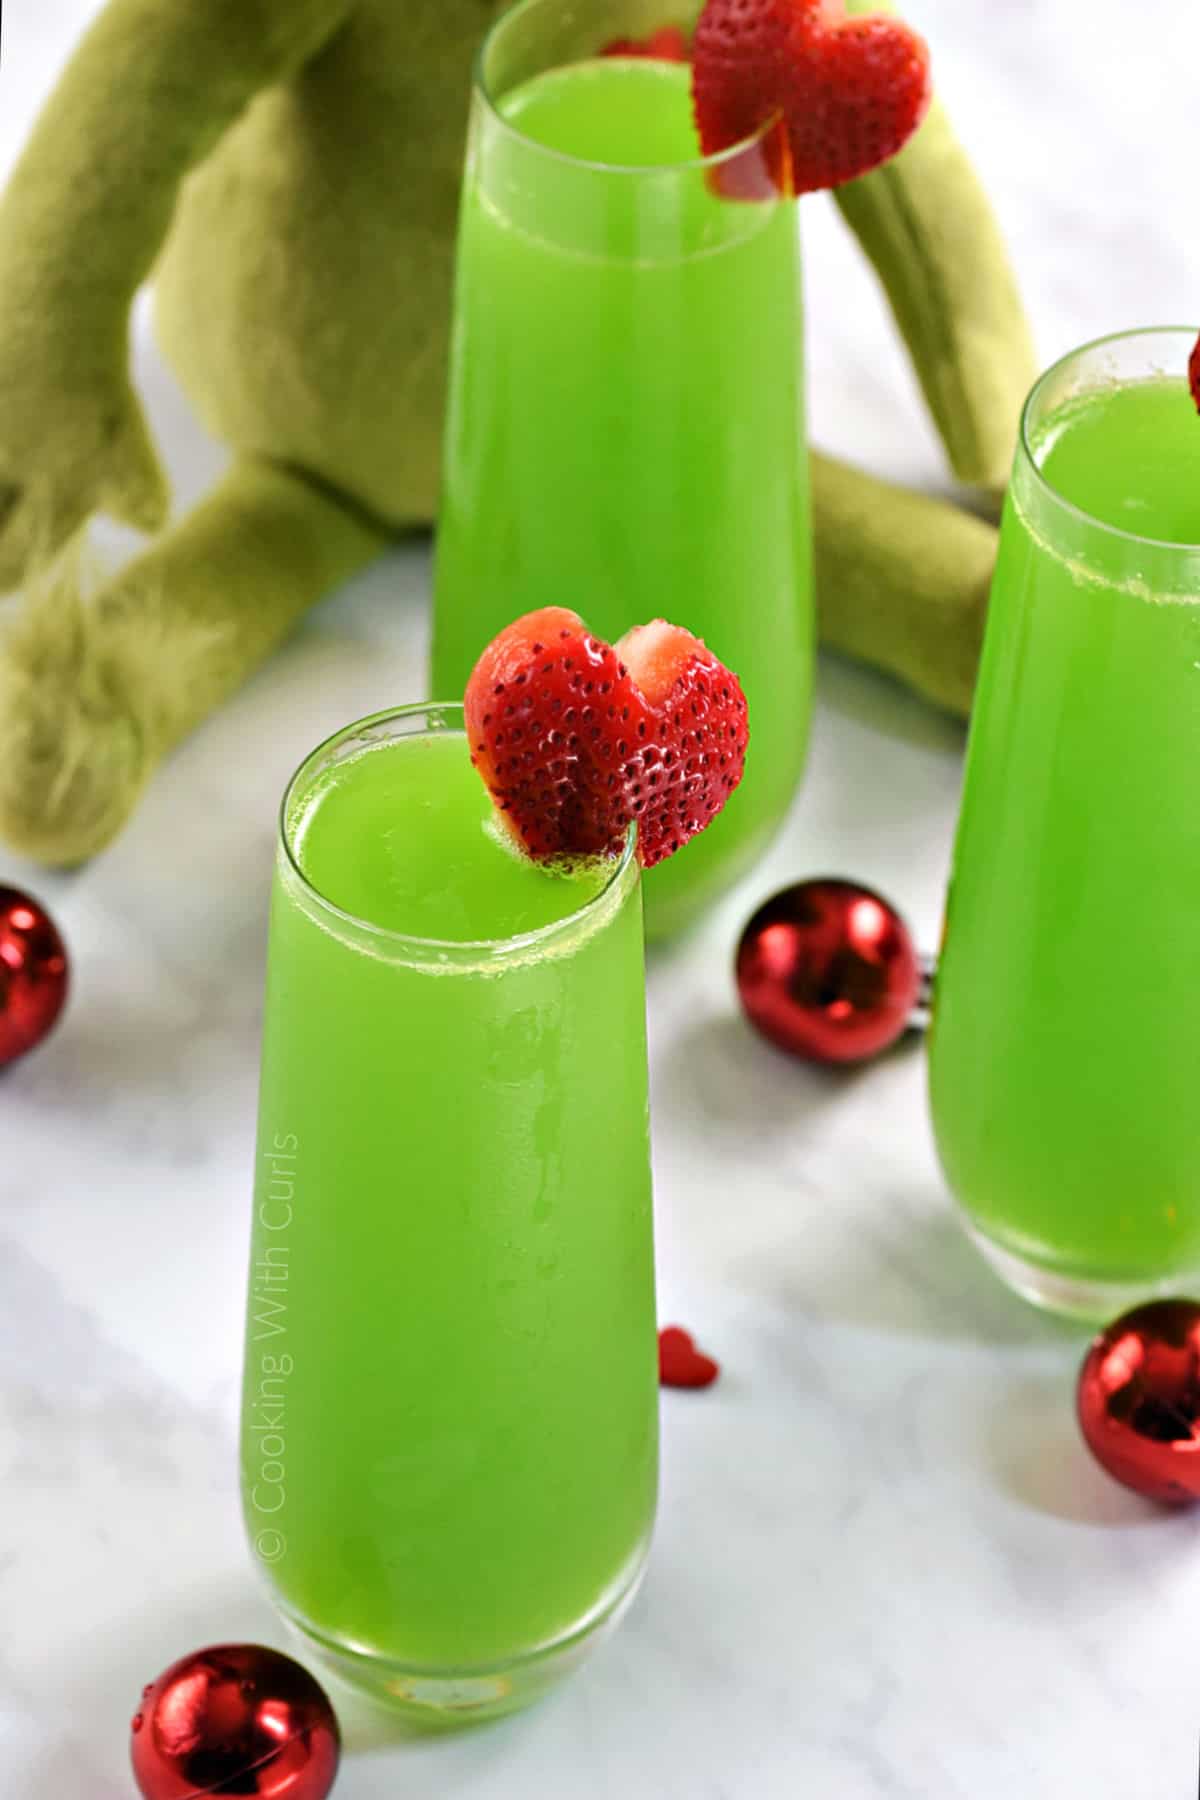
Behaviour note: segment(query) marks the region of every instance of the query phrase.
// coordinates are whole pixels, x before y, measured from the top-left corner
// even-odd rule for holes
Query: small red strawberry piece
[[[759,131],[776,114],[782,114],[788,149],[787,166],[774,172],[796,194],[835,187],[865,174],[897,153],[922,122],[932,97],[929,54],[925,41],[900,20],[875,14],[847,17],[844,0],[708,0],[697,26],[693,43],[693,95],[702,148],[707,156],[728,149]]]
[[[643,39],[623,38],[614,39],[603,48],[602,55],[640,58],[676,62],[687,62],[689,54],[688,37],[680,26],[664,26]]]
[[[474,669],[465,694],[466,727],[472,760],[517,839],[532,856],[616,854],[636,819],[639,860],[648,868],[665,859],[712,821],[741,780],[748,739],[747,707],[739,682],[694,636],[663,621],[633,630],[615,649],[592,635],[576,614],[553,606],[517,619],[488,646]]]
[[[1199,412],[1200,410],[1200,339],[1198,339],[1189,359],[1189,383],[1193,399]]]
[[[700,1351],[690,1333],[678,1326],[669,1326],[659,1332],[659,1372],[661,1385],[674,1388],[699,1389],[711,1386],[718,1378],[720,1371],[718,1363]]]
[[[695,636],[661,620],[626,633],[616,647],[649,711],[650,734],[625,764],[631,787],[632,811],[638,822],[639,858],[647,869],[673,854],[717,816],[742,779],[749,735],[747,705],[739,682]]]
[[[621,759],[635,746],[640,722],[626,669],[611,646],[592,636],[576,613],[552,606],[521,617],[499,634],[485,650],[469,679],[464,701],[470,756],[502,814],[532,857],[618,852],[631,822]]]

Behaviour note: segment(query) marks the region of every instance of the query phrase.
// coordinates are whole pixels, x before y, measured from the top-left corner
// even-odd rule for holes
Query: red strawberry
[[[645,868],[664,860],[712,821],[742,778],[748,735],[746,700],[737,679],[691,634],[660,621],[631,631],[615,649],[592,635],[574,612],[552,606],[516,620],[487,647],[471,676],[465,695],[466,726],[473,762],[517,838],[532,856],[617,853],[633,820],[638,824],[638,855]]]
[[[661,1330],[659,1334],[659,1372],[661,1385],[676,1388],[695,1389],[708,1387],[716,1381],[720,1372],[718,1362],[699,1351],[691,1334],[679,1327],[671,1326]]]
[[[643,39],[623,38],[614,39],[603,48],[602,55],[643,58],[686,63],[689,54],[687,34],[680,26],[664,26]]]
[[[929,56],[925,41],[900,20],[875,14],[847,17],[844,0],[708,0],[697,26],[693,43],[693,97],[703,152],[712,156],[755,134],[774,114],[781,113],[786,131],[788,166],[774,171],[780,182],[798,194],[838,186],[864,174],[896,154],[921,123],[932,97]]]
[[[1192,396],[1199,412],[1200,410],[1200,339],[1198,339],[1189,359],[1189,380]]]

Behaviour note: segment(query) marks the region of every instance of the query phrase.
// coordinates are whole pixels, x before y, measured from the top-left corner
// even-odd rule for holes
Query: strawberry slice
[[[1190,390],[1198,411],[1200,411],[1200,337],[1190,354],[1188,369]]]
[[[702,147],[707,156],[730,148],[759,131],[774,115],[782,115],[787,149],[786,166],[773,170],[780,185],[797,194],[835,187],[861,176],[896,154],[921,124],[932,97],[929,52],[924,40],[900,20],[875,14],[847,17],[844,0],[707,0],[693,39],[693,98]]]
[[[638,819],[640,860],[647,869],[673,854],[717,816],[742,779],[749,735],[747,703],[739,682],[695,636],[662,620],[630,630],[617,645],[635,689],[648,709],[649,739],[626,765],[634,816]]]
[[[602,55],[641,58],[674,62],[687,62],[689,54],[688,37],[680,26],[664,26],[642,39],[624,38],[614,39],[603,48]]]
[[[659,1370],[660,1386],[687,1389],[701,1389],[711,1386],[718,1378],[721,1369],[716,1361],[699,1350],[692,1335],[681,1327],[667,1326],[659,1332]]]
[[[647,869],[671,855],[713,820],[741,780],[748,739],[747,706],[739,681],[690,633],[661,621],[628,632],[615,649],[593,635],[574,612],[552,606],[524,616],[505,629],[483,653],[467,685],[464,710],[471,757],[507,824],[527,852],[535,858],[618,853],[632,822],[638,823],[638,856]]]

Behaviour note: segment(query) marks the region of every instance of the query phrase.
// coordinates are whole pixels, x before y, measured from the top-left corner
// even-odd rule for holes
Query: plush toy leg
[[[819,454],[812,459],[817,595],[822,642],[895,675],[941,707],[963,716],[969,712],[998,542],[997,530],[982,520],[950,504],[883,482]]]
[[[64,558],[35,583],[0,640],[0,838],[21,853],[48,865],[75,865],[102,849],[124,824],[160,758],[222,702],[267,657],[309,607],[385,548],[386,533],[318,487],[274,465],[247,458],[236,463],[213,494],[143,555],[91,596],[84,593],[79,556]]]

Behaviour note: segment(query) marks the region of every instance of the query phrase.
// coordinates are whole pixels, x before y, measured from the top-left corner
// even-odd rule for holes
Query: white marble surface
[[[662,1313],[691,1323],[726,1366],[710,1395],[664,1397],[664,1497],[653,1568],[630,1621],[575,1684],[534,1714],[458,1741],[397,1742],[349,1708],[343,1800],[607,1800],[900,1800],[1170,1800],[1194,1791],[1200,1696],[1195,1677],[1200,1546],[1194,1519],[1162,1516],[1106,1482],[1077,1445],[1070,1401],[1081,1335],[1034,1318],[995,1285],[961,1239],[933,1163],[917,1051],[853,1078],[795,1068],[750,1037],[734,1006],[728,964],[739,923],[759,898],[800,874],[836,869],[877,882],[930,940],[935,935],[960,771],[960,733],[880,681],[828,664],[809,779],[787,830],[766,863],[693,939],[654,960],[650,986]],[[425,636],[426,557],[412,550],[327,604],[263,677],[173,760],[120,845],[80,875],[55,880],[3,861],[0,876],[33,884],[60,916],[78,976],[69,1017],[51,1044],[3,1079],[0,1104],[0,1789],[5,1800],[116,1800],[127,1795],[126,1724],[140,1686],[178,1653],[217,1638],[282,1640],[242,1550],[233,1453],[266,894],[275,796],[297,757],[329,727],[415,692]],[[995,189],[1018,253],[1045,353],[1109,328],[1200,313],[1200,233],[1196,232],[1194,0],[911,1],[934,46],[942,86]],[[827,207],[808,212],[814,421],[823,441],[888,471],[940,484],[941,467],[874,289]],[[0,173],[91,6],[90,0],[7,0],[0,72]],[[156,362],[143,354],[141,375],[185,499],[220,465]]]

